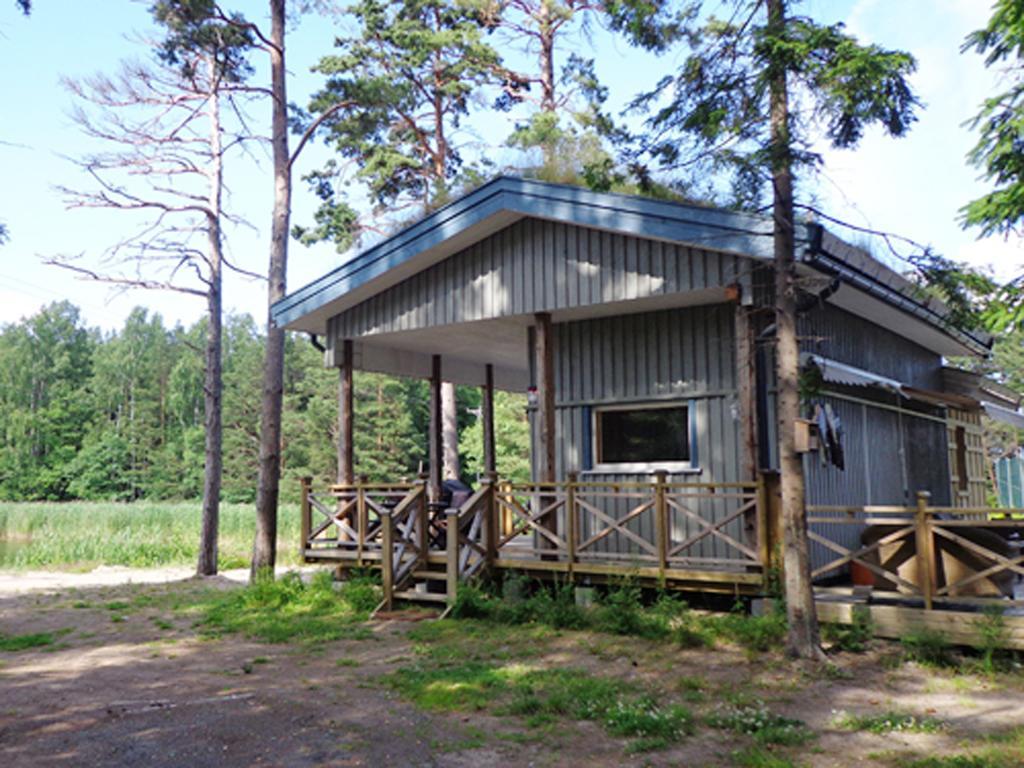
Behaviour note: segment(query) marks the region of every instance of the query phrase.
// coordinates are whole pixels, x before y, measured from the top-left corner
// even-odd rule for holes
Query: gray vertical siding
[[[843,423],[845,471],[830,465],[823,465],[817,452],[805,456],[806,497],[808,504],[864,506],[913,506],[916,490],[931,490],[936,504],[947,504],[949,496],[949,475],[945,423],[927,418],[904,406],[899,412],[885,408],[832,396],[823,396],[814,400],[830,404]],[[850,525],[815,524],[814,531],[848,548],[854,548],[858,545],[863,528]],[[812,543],[812,563],[816,567],[836,558],[837,554],[817,543]],[[852,392],[865,401],[873,396],[869,388],[858,388]],[[896,402],[894,396],[889,396],[889,405]]]
[[[825,305],[809,312],[800,318],[798,325],[802,351],[810,352],[864,369],[920,388],[942,389],[941,369],[942,357],[885,328],[831,305]]]
[[[689,404],[695,409],[698,472],[673,475],[668,479],[677,482],[739,482],[740,452],[739,425],[737,420],[733,305],[713,305],[556,324],[555,335],[557,473],[582,472],[582,479],[601,482],[650,481],[651,475],[599,473],[587,470],[590,450],[588,420],[596,406],[628,402],[659,402]],[[739,557],[738,553],[716,537],[709,537],[689,552],[691,556],[718,558]],[[637,545],[617,533],[600,543],[598,552],[638,553]],[[736,507],[734,501],[701,502],[700,514],[716,521]],[[673,515],[673,539],[677,542],[698,531],[699,527],[678,513]],[[654,540],[653,515],[647,513],[629,524],[629,528],[648,540]],[[622,518],[636,502],[627,501],[602,505],[613,517]],[[742,522],[736,519],[723,530],[743,542]]]
[[[721,287],[741,280],[741,257],[553,222],[526,218],[330,319],[328,345],[340,339],[503,317],[553,311]]]

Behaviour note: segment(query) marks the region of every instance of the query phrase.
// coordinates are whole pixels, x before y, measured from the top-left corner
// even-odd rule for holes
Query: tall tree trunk
[[[209,98],[211,165],[208,218],[209,278],[207,294],[208,323],[205,362],[204,402],[205,412],[205,465],[202,508],[202,525],[197,572],[198,576],[216,575],[218,568],[218,544],[219,508],[222,474],[222,285],[222,237],[220,222],[223,177],[219,96],[215,91]],[[211,83],[217,83],[216,63],[210,58],[209,63]]]
[[[776,329],[777,407],[784,549],[784,578],[788,625],[787,653],[796,657],[817,659],[822,657],[810,572],[802,456],[796,452],[795,428],[799,413],[799,354],[796,324],[796,287],[793,180],[788,107],[788,90],[785,64],[776,63],[770,81],[771,154],[773,183],[774,250],[776,291]],[[785,26],[785,0],[767,0],[769,30],[773,35],[781,36]]]
[[[540,78],[541,82],[541,102],[540,109],[544,112],[554,112],[556,108],[555,97],[554,54],[555,30],[549,0],[542,0],[537,19],[540,43],[539,50]]]
[[[443,479],[459,479],[461,472],[459,453],[457,415],[456,386],[450,382],[442,382],[441,387],[442,421],[443,471]]]
[[[266,349],[264,358],[258,484],[256,506],[256,530],[251,567],[251,578],[266,570],[272,574],[276,559],[277,515],[279,488],[282,401],[283,397],[284,331],[271,325],[270,307],[285,295],[291,187],[291,176],[288,139],[285,56],[285,0],[270,0],[271,28],[272,149],[275,181],[270,254],[268,270],[268,304]]]

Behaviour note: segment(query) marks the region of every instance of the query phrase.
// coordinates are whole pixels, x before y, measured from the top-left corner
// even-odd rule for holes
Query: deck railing
[[[857,564],[905,594],[920,597],[926,609],[932,609],[936,601],[962,600],[971,596],[980,582],[998,577],[1017,579],[1024,577],[1024,547],[1011,556],[994,549],[996,539],[981,540],[978,531],[993,533],[1010,530],[1024,536],[1024,510],[997,510],[985,508],[932,507],[928,492],[919,492],[914,507],[892,506],[808,506],[809,539],[838,556],[811,571],[815,579]],[[866,543],[861,540],[861,531],[870,526],[878,526],[877,538]],[[854,527],[853,536],[827,535],[834,527]],[[857,544],[842,543],[839,539],[856,538]]]
[[[628,575],[664,580],[760,586],[770,552],[764,483],[668,483],[665,473],[657,473],[654,482],[604,482],[570,475],[564,483],[513,483],[489,477],[459,509],[437,510],[428,505],[425,484],[368,484],[337,485],[315,492],[309,480],[302,483],[302,557],[381,567],[386,606],[418,567],[444,564],[447,593],[453,598],[459,583],[490,567],[505,568],[603,576]]]

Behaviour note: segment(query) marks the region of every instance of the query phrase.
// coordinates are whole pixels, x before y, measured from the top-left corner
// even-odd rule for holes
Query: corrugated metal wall
[[[798,320],[798,331],[801,337],[801,350],[842,362],[918,387],[938,390],[942,388],[941,357],[884,328],[834,306],[826,304],[807,313]]]
[[[725,286],[737,282],[743,259],[734,256],[542,220],[524,219],[331,319],[328,343],[345,338],[358,338],[365,335],[572,308]]]
[[[669,476],[675,482],[735,482],[739,480],[740,446],[737,412],[734,340],[735,308],[731,305],[715,305],[556,324],[555,335],[557,473],[582,472],[590,465],[586,457],[592,451],[590,422],[594,406],[650,401],[689,403],[694,410],[697,460],[701,472]],[[714,558],[737,557],[737,553],[723,541],[709,536],[689,553],[693,556]],[[716,521],[736,508],[736,501],[701,501],[700,515]],[[581,479],[606,482],[649,481],[650,475],[599,473],[587,470]],[[634,553],[640,549],[624,536],[616,534],[601,542],[598,551]],[[699,531],[699,526],[676,512],[673,516],[673,539],[678,542]],[[653,514],[644,514],[626,527],[653,542]],[[603,508],[617,520],[629,512],[631,503],[604,504]],[[735,520],[722,530],[743,542],[743,521]]]

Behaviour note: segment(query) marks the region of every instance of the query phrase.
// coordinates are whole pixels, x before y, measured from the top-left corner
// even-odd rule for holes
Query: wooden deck
[[[750,594],[760,594],[771,549],[765,517],[764,483],[669,483],[659,474],[654,482],[606,483],[571,478],[565,482],[519,484],[487,480],[459,509],[445,509],[429,504],[426,483],[337,485],[316,492],[304,481],[302,497],[303,558],[307,561],[325,561],[344,566],[381,568],[386,597],[444,569],[445,594],[453,595],[459,583],[487,569],[510,569],[573,580],[603,580],[629,577],[678,589]]]
[[[627,578],[670,589],[741,595],[763,595],[779,539],[777,519],[769,505],[773,495],[764,478],[753,484],[668,483],[660,474],[653,482],[607,483],[569,478],[566,482],[515,484],[494,479],[487,481],[460,507],[448,509],[429,503],[426,483],[337,485],[315,492],[305,480],[302,489],[302,556],[306,561],[380,569],[386,608],[397,598],[450,602],[463,582],[486,571],[516,570],[542,577],[587,583]],[[977,611],[994,604],[1005,610],[1011,648],[1024,645],[1024,552],[1013,535],[1024,536],[1024,510],[966,509],[928,506],[928,494],[920,494],[914,507],[808,507],[811,538],[835,556],[813,570],[819,581],[838,574],[848,581],[851,569],[858,568],[873,581],[871,585],[818,587],[818,614],[823,621],[850,622],[853,604],[869,605],[878,636],[897,637],[912,627],[943,628],[955,642],[976,636]],[[853,547],[825,534],[848,525],[879,534]]]

